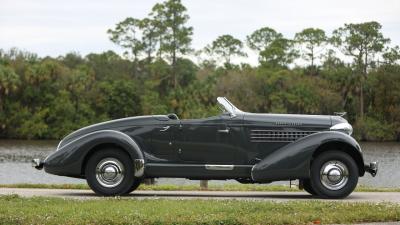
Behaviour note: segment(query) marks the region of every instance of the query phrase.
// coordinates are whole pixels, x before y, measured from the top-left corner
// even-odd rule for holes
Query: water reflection
[[[32,158],[44,158],[53,151],[54,151],[57,145],[58,141],[37,141],[15,140],[0,140],[0,183],[6,184],[17,183],[84,183],[84,180],[64,177],[47,174],[43,171],[36,170],[31,167],[30,162]],[[370,186],[379,187],[400,187],[400,143],[384,143],[366,142],[361,144],[366,162],[375,161],[379,161],[379,170],[378,175],[373,179],[368,173],[360,179],[360,183]],[[198,183],[198,181],[192,181],[184,179],[158,179],[158,183],[165,184],[165,183],[182,185]],[[213,181],[210,183],[222,183],[223,181]],[[227,182],[235,183],[235,181],[225,181]]]

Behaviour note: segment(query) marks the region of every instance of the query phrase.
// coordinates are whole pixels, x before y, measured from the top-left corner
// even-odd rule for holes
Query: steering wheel
[[[175,120],[179,120],[179,118],[176,114],[172,113],[170,114],[169,114],[166,116],[170,119]]]

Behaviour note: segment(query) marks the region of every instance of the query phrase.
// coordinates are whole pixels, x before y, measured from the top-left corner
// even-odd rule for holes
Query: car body
[[[89,183],[96,193],[107,195],[125,194],[135,186],[123,191],[107,189],[107,184],[118,175],[124,176],[128,167],[133,169],[131,183],[134,179],[138,185],[143,178],[169,177],[208,180],[217,179],[221,180],[234,179],[242,183],[266,183],[282,180],[300,180],[300,185],[311,193],[326,197],[346,197],[354,188],[343,193],[327,193],[313,190],[312,173],[313,162],[318,156],[327,152],[338,152],[343,155],[342,166],[334,162],[334,158],[319,171],[321,183],[339,179],[347,177],[352,165],[356,167],[355,177],[363,176],[365,172],[369,172],[374,176],[377,171],[377,163],[365,164],[360,146],[355,139],[351,137],[352,127],[342,116],[316,115],[274,114],[267,113],[263,114],[242,112],[224,97],[218,97],[218,102],[222,110],[220,115],[202,119],[180,119],[174,114],[131,117],[92,125],[78,130],[62,139],[56,150],[43,161],[35,158],[34,166],[40,170],[43,166],[47,173],[70,177],[85,178],[93,173],[93,182],[100,182],[100,190]],[[101,155],[93,164],[91,173],[88,164],[95,153]],[[99,152],[106,149],[112,149],[104,157]],[[126,156],[112,155],[113,151],[120,151]],[[125,164],[121,161],[128,157],[129,161]],[[346,165],[346,157],[352,161]],[[102,157],[110,161],[101,161]],[[112,162],[112,158],[121,159]]]

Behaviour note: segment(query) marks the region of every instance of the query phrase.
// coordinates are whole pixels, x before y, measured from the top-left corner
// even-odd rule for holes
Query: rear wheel
[[[121,195],[128,194],[139,186],[140,180],[134,177],[134,171],[133,162],[128,154],[122,150],[117,148],[109,148],[94,153],[89,159],[86,165],[85,174],[88,184],[95,193],[106,196],[115,195]]]
[[[321,197],[326,198],[343,198],[349,195],[355,188],[357,184],[359,175],[357,164],[351,156],[343,152],[339,151],[329,151],[321,154],[312,162],[311,169],[311,186],[315,193]]]
[[[307,192],[312,195],[316,195],[316,193],[313,189],[311,185],[311,183],[310,179],[305,179],[301,181],[302,183],[303,189]]]

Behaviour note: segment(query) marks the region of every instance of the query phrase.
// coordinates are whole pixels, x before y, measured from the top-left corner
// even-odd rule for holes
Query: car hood
[[[69,134],[61,140],[60,145],[59,143],[58,149],[70,142],[82,136],[96,131],[103,130],[117,130],[122,127],[133,126],[141,126],[150,125],[158,123],[162,121],[168,120],[168,117],[164,115],[153,115],[149,116],[143,116],[131,117],[113,120],[105,122],[99,123],[84,127]]]
[[[264,126],[272,126],[270,127],[280,126],[307,127],[320,128],[322,129],[329,128],[333,125],[339,123],[348,122],[343,118],[338,116],[322,115],[313,115],[291,114],[273,114],[265,113],[267,114],[251,113],[244,113],[243,117],[246,123],[253,124],[261,124]]]

